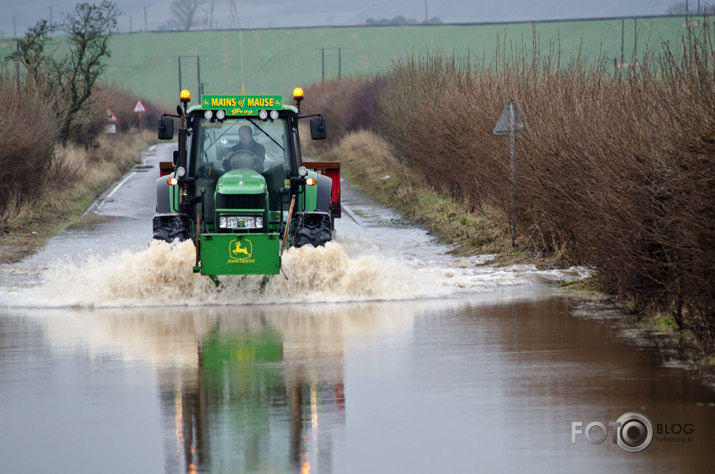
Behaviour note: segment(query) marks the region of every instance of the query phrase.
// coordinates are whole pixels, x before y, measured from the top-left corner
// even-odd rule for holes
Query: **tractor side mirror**
[[[310,120],[311,138],[314,140],[321,140],[326,139],[327,136],[325,119],[321,116],[319,117],[315,117]]]
[[[162,140],[169,140],[173,139],[174,129],[174,120],[170,117],[165,117],[163,116],[159,118],[158,131],[158,138]]]

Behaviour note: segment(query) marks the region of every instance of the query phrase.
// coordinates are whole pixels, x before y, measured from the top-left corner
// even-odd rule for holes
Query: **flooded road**
[[[157,161],[170,151],[163,145],[146,152],[145,165],[101,198],[85,216],[34,256],[18,264],[0,267],[0,467],[7,473],[73,473],[416,472],[712,472],[715,431],[715,392],[682,370],[662,367],[656,356],[628,345],[619,331],[602,322],[588,304],[552,290],[554,283],[578,275],[578,271],[539,271],[529,266],[502,268],[480,265],[485,258],[452,258],[422,230],[402,223],[397,215],[349,189],[342,194],[347,212],[338,224],[338,241],[324,249],[291,250],[285,254],[286,278],[273,278],[262,292],[257,279],[237,279],[219,293],[208,279],[191,274],[192,250],[186,246],[146,245],[150,235]],[[629,412],[643,413],[651,423],[653,439],[644,451],[632,454],[613,442],[614,422]],[[607,439],[599,443],[603,425]]]

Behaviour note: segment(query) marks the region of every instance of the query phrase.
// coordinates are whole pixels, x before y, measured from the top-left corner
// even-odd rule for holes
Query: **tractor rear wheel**
[[[153,220],[153,239],[162,240],[170,243],[176,240],[183,241],[188,240],[192,237],[188,229],[192,228],[190,219],[186,216],[181,214],[161,214],[155,216]]]
[[[315,247],[322,246],[327,242],[332,240],[332,219],[330,214],[322,212],[299,212],[294,215],[290,227],[290,241],[292,246],[297,247],[301,247],[309,244]]]

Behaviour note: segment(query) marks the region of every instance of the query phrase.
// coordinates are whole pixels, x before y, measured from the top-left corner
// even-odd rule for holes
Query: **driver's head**
[[[239,134],[239,138],[242,143],[251,143],[253,140],[253,136],[252,129],[251,127],[247,125],[242,125],[244,126],[239,127],[238,134]]]

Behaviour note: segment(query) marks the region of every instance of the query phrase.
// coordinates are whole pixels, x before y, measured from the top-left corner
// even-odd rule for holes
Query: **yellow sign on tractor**
[[[283,100],[281,95],[202,95],[201,106],[202,110],[221,109],[228,109],[228,115],[236,115],[241,116],[252,115],[256,115],[259,110],[281,110],[283,106]]]

